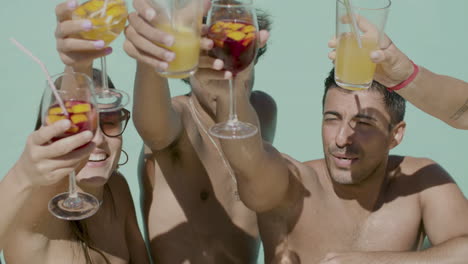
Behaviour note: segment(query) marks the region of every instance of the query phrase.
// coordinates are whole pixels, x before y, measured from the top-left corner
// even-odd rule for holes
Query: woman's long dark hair
[[[93,245],[94,243],[89,235],[88,228],[86,222],[78,220],[79,221],[69,221],[71,230],[75,239],[78,241],[85,256],[86,264],[93,264],[89,251],[90,249],[98,253],[105,260],[106,264],[112,264],[109,260],[104,254],[103,252]],[[108,193],[111,199],[114,215],[116,215],[115,212],[114,202],[111,190],[107,183],[104,186],[104,193]]]
[[[111,264],[110,260],[106,257],[102,251],[95,247],[93,242],[89,234],[88,229],[86,222],[78,220],[79,221],[69,221],[71,230],[75,239],[79,242],[85,256],[86,264],[93,264],[90,254],[89,250],[92,250],[99,254],[105,260],[106,264]],[[109,196],[112,207],[113,214],[116,216],[115,206],[113,197],[112,192],[107,182],[104,186],[104,197],[107,192]]]
[[[79,221],[68,221],[70,225],[70,228],[73,234],[74,238],[78,241],[85,256],[86,264],[93,264],[90,254],[89,250],[92,250],[98,253],[105,260],[106,264],[112,264],[102,251],[97,248],[89,235],[88,228],[85,221],[77,220]],[[116,215],[115,205],[111,189],[107,182],[104,186],[104,193],[103,197],[108,196],[111,203],[114,216]],[[92,79],[95,85],[100,85],[102,82],[101,70],[93,69],[93,74]],[[42,125],[41,117],[42,111],[42,106],[40,105],[39,109],[39,113],[36,121],[35,130],[38,130]],[[108,81],[109,88],[115,88],[115,87],[109,77],[107,77]]]

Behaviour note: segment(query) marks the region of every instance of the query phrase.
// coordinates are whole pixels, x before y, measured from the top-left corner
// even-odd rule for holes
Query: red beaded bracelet
[[[396,85],[391,87],[387,87],[387,90],[390,91],[390,92],[399,90],[405,87],[411,82],[414,80],[417,75],[419,71],[419,67],[412,61],[410,60],[413,66],[413,72],[407,79]]]

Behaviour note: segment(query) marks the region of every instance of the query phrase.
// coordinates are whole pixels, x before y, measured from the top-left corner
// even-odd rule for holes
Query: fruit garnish
[[[83,7],[86,11],[90,12],[94,12],[97,11],[103,7],[104,3],[104,1],[102,0],[92,0],[87,2],[80,7]]]
[[[86,11],[84,4],[83,6],[79,6],[78,8],[73,11],[75,15],[80,16],[80,17],[85,16],[87,12]]]
[[[48,112],[49,115],[64,115],[64,114],[61,107],[52,107],[54,108],[50,108]],[[68,109],[67,110],[68,112]]]
[[[86,115],[84,114],[75,114],[70,117],[70,118],[73,124],[76,124],[88,121],[88,119]]]
[[[115,4],[109,7],[106,13],[106,15],[111,17],[116,18],[120,16],[121,16],[126,13],[126,9],[125,6],[121,5],[119,5]]]
[[[242,42],[243,47],[244,46],[248,46],[252,41],[253,40],[255,39],[255,34],[253,33],[248,33]]]
[[[228,28],[232,29],[234,31],[238,31],[239,29],[244,27],[245,26],[244,24],[236,23],[230,23]]]
[[[255,31],[256,30],[254,26],[250,25],[246,26],[242,29],[242,32],[246,33],[250,33]]]
[[[46,121],[47,124],[50,125],[60,120],[66,119],[66,116],[62,115],[48,115]]]
[[[231,32],[227,34],[227,38],[228,37],[236,41],[239,41],[245,38],[246,34],[242,33],[244,32],[235,31],[233,32]]]
[[[78,126],[74,125],[73,125],[64,133],[73,133],[73,134],[78,132],[80,129]]]
[[[214,40],[214,44],[218,47],[221,47],[221,49],[224,45],[224,41],[222,40]]]
[[[222,32],[223,30],[223,22],[218,22],[214,24],[211,27],[211,32],[218,33]]]
[[[91,105],[87,103],[81,103],[79,104],[73,105],[70,112],[77,114],[81,113],[85,113],[91,111]]]
[[[220,22],[216,22],[218,23],[224,28],[230,28],[231,24],[233,24],[233,22],[229,22],[219,21]]]
[[[89,19],[93,25],[93,30],[80,32],[80,34],[84,39],[95,40],[103,40],[107,45],[115,39],[125,27],[127,11],[124,1],[120,0],[108,0],[107,6],[104,6],[104,0],[90,0],[73,11],[73,15],[76,16],[80,19]]]

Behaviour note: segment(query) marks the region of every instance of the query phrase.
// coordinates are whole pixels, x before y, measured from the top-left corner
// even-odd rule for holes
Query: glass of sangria
[[[210,52],[212,56],[219,58],[224,61],[224,70],[232,72],[232,77],[229,81],[230,97],[230,109],[229,120],[225,122],[216,124],[209,130],[210,134],[217,137],[227,139],[238,139],[250,137],[254,135],[258,132],[258,128],[251,124],[239,121],[236,112],[236,97],[234,96],[235,78],[238,73],[246,69],[255,60],[258,44],[258,28],[256,14],[251,0],[213,0],[208,16],[207,24],[209,25],[208,33],[208,37],[214,41],[214,46]]]
[[[72,12],[72,19],[85,19],[90,20],[93,26],[92,30],[81,32],[80,34],[83,39],[96,41],[100,40],[104,41],[106,47],[119,36],[125,27],[128,15],[127,6],[125,0],[89,0],[87,1],[78,1],[80,5]],[[109,89],[107,74],[107,68],[106,57],[104,56],[100,58],[101,62],[102,82],[101,88],[96,89],[96,99],[99,104],[116,105],[115,101],[128,101],[129,97],[127,93],[121,90],[115,89]],[[118,109],[107,108],[101,111],[107,111],[111,112]]]
[[[151,3],[157,15],[153,25],[156,28],[170,34],[174,37],[174,42],[172,46],[168,47],[161,44],[156,44],[175,53],[175,57],[172,61],[168,63],[168,67],[166,71],[157,71],[162,76],[168,78],[175,78],[180,79],[188,77],[196,71],[198,66],[200,49],[200,40],[203,16],[203,0],[151,0]]]
[[[98,127],[98,111],[94,96],[94,86],[92,81],[86,74],[80,73],[63,73],[52,77],[58,93],[67,111],[64,112],[58,100],[48,85],[44,91],[41,103],[41,116],[42,124],[46,126],[63,119],[69,119],[72,125],[65,133],[52,139],[53,142],[72,135],[88,130],[95,134]],[[99,202],[95,197],[87,193],[77,191],[75,170],[69,176],[69,192],[58,194],[49,201],[48,207],[50,212],[58,218],[68,220],[80,220],[92,216],[99,208]]]

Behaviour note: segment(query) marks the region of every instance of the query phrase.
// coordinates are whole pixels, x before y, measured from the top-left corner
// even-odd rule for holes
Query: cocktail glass
[[[84,39],[91,40],[103,40],[106,47],[121,34],[120,33],[124,30],[128,14],[126,3],[124,0],[89,0],[87,1],[79,1],[80,5],[73,12],[72,19],[86,19],[90,20],[93,26],[92,30],[81,32],[80,36]],[[110,90],[108,85],[106,56],[100,57],[101,63],[102,83],[101,88],[96,89],[96,99],[99,104],[115,104],[116,101],[128,101],[129,97],[127,93],[121,90],[115,89]],[[107,108],[101,111],[114,111],[117,109]]]
[[[236,96],[234,95],[235,79],[238,73],[244,70],[254,61],[257,51],[258,33],[258,29],[256,14],[251,0],[241,0],[237,1],[221,0],[213,0],[211,8],[209,12],[207,24],[209,25],[208,37],[214,41],[214,46],[210,53],[224,62],[224,70],[230,71],[233,76],[229,79],[230,99],[230,109],[229,120],[225,122],[216,124],[208,131],[214,136],[225,139],[238,139],[250,137],[254,135],[258,132],[258,128],[251,124],[239,121],[237,116],[236,107]]]
[[[98,113],[94,95],[94,86],[92,81],[87,75],[80,73],[63,73],[52,77],[58,93],[66,108],[66,113],[64,113],[57,99],[50,88],[48,82],[44,91],[41,104],[41,116],[42,124],[46,126],[63,119],[69,119],[73,125],[63,134],[52,139],[53,142],[72,135],[88,130],[94,134],[98,127]],[[99,202],[95,197],[87,193],[77,191],[76,180],[76,173],[74,171],[69,174],[69,192],[58,194],[50,200],[48,207],[50,212],[58,218],[68,220],[80,220],[92,216],[99,208]]]

